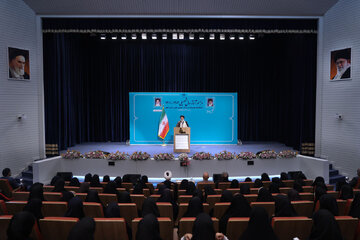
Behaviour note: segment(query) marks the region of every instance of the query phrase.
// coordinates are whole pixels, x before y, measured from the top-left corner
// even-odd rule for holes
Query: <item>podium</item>
[[[183,128],[177,127],[175,127],[174,130],[174,152],[179,153],[183,152],[188,153],[190,152],[190,128],[188,127]]]

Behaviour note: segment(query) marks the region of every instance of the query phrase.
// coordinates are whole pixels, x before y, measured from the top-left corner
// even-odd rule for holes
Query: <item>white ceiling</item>
[[[22,0],[28,5],[38,14],[43,15],[166,15],[235,15],[258,16],[322,16],[339,0]]]

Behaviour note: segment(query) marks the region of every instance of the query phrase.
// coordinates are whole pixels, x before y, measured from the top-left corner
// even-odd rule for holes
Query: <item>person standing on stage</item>
[[[187,121],[183,120],[186,118],[182,115],[180,117],[180,121],[177,123],[176,127],[181,127],[181,128],[185,127],[189,127],[189,123],[188,125]]]

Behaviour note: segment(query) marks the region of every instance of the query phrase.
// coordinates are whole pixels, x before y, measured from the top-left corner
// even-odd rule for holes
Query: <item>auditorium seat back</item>
[[[248,225],[249,219],[248,217],[235,217],[233,218],[229,218],[227,225],[226,232],[226,236],[227,236],[229,240],[239,240],[243,233],[246,229]]]
[[[282,181],[286,188],[287,187],[293,188],[294,182],[294,180],[282,180]]]
[[[311,186],[303,186],[302,189],[303,187],[303,192],[306,193],[306,192],[309,193],[313,193],[313,187]]]
[[[344,212],[346,211],[347,200],[337,199],[336,199],[338,207],[339,212],[339,216],[343,216],[348,215]]]
[[[249,205],[251,205],[251,207],[256,207],[256,206],[260,207],[259,206],[264,208],[267,212],[269,217],[273,216],[275,211],[275,203],[273,202],[253,202]]]
[[[180,203],[179,205],[179,209],[178,216],[176,222],[177,224],[179,220],[181,218],[182,218],[187,211],[188,205],[188,203]],[[210,210],[209,204],[207,203],[203,203],[203,208],[204,212],[209,214]]]
[[[314,204],[313,201],[292,201],[291,203],[294,208],[294,209],[298,215],[299,216],[312,217],[313,213],[313,208]]]
[[[157,218],[159,223],[160,235],[161,239],[167,240],[168,239],[173,239],[173,223],[171,219],[166,217],[159,217]],[[143,219],[141,218],[135,218],[132,222],[132,230],[133,240],[135,240],[139,222]]]
[[[250,194],[258,194],[260,188],[250,188]]]
[[[209,205],[211,210],[215,205],[215,203],[221,202],[220,201],[221,197],[221,195],[217,194],[219,195],[208,195],[206,201]]]
[[[54,188],[54,186],[48,185],[44,185],[43,187],[43,191],[46,192],[52,192]]]
[[[278,236],[279,240],[288,240],[297,237],[300,239],[307,239],[309,236],[311,231],[312,225],[313,224],[311,219],[306,217],[274,217],[272,220],[272,224],[275,234]]]
[[[204,183],[199,182],[199,184],[198,182],[196,186],[201,192],[205,186],[210,186],[213,190],[215,187],[215,183],[212,182]]]
[[[314,181],[310,179],[307,179],[303,180],[303,181],[306,187],[307,186],[311,186],[313,182]]]
[[[159,197],[160,199],[160,195],[158,194],[153,194],[149,197],[153,198],[156,202],[158,199]]]
[[[65,190],[70,191],[72,191],[76,193],[80,192],[80,187],[72,186],[65,186],[65,188],[64,186]]]
[[[63,217],[65,214],[67,210],[67,202],[48,201],[43,201],[42,204],[42,209],[44,217]]]
[[[222,219],[221,218],[229,207],[230,207],[231,203],[229,202],[223,202],[219,203],[216,203],[214,207],[214,209],[213,216],[218,219]]]
[[[124,218],[94,218],[96,225],[94,237],[95,240],[111,240],[115,239],[128,240],[128,236],[126,228],[126,223]]]
[[[126,189],[126,191],[130,192],[130,189],[133,188],[133,184],[131,183],[126,182],[122,182],[121,186],[123,186],[121,187]]]
[[[146,197],[142,194],[130,194],[131,201],[136,204],[138,210],[140,211],[142,210],[142,206],[144,202],[145,198]]]
[[[9,215],[13,215],[19,212],[23,211],[24,208],[27,203],[27,201],[8,201],[7,203],[6,201],[6,206],[7,214]]]
[[[22,191],[16,191],[18,192],[14,192],[12,193],[13,199],[13,200],[18,201],[27,201],[29,197],[29,194],[31,193]]]
[[[179,195],[178,200],[179,205],[181,203],[187,203],[191,200],[193,196],[191,195]]]
[[[8,180],[6,179],[0,179],[0,190],[1,190],[0,192],[6,196],[4,197],[11,198],[12,198],[13,189],[10,184]]]
[[[354,199],[348,199],[346,205],[345,210],[345,214],[343,215],[348,215],[350,211],[353,200]]]
[[[118,202],[117,195],[115,194],[109,194],[101,193],[103,194],[99,194],[99,196],[100,200],[103,205],[104,206],[106,207],[109,203],[114,202]]]
[[[344,240],[345,239],[354,239],[357,229],[359,222],[360,221],[356,218],[353,218],[349,216],[335,216],[335,218],[338,224],[342,234]]]
[[[184,217],[180,219],[179,224],[178,233],[179,239],[187,233],[192,233],[193,225],[196,219],[195,217]],[[215,232],[218,232],[219,230],[219,221],[218,219],[213,217],[212,219]]]
[[[91,217],[94,218],[102,218],[104,217],[103,208],[101,204],[100,203],[90,202],[84,202],[83,205],[83,209],[85,216]]]
[[[62,197],[62,193],[58,192],[44,192],[44,200],[47,201],[60,201],[61,197]]]
[[[299,195],[301,199],[301,200],[308,201],[314,201],[314,194],[312,193],[299,193]]]
[[[230,191],[233,195],[240,192],[240,188],[230,188],[226,189],[226,190]]]
[[[131,227],[131,223],[133,219],[138,217],[138,212],[137,207],[135,203],[118,203],[118,205],[120,209],[120,216],[125,219],[125,220],[129,227],[130,225]]]
[[[76,196],[80,198],[83,202],[85,202],[87,195],[87,193],[76,193]]]
[[[103,188],[101,187],[90,187],[89,190],[94,190],[98,192],[98,194],[102,193],[103,192]]]
[[[161,217],[167,217],[171,219],[173,221],[174,221],[173,216],[173,207],[171,203],[167,202],[157,202],[156,204],[159,210],[160,216]]]
[[[279,188],[281,194],[282,193],[286,194],[293,188],[287,187],[281,187],[283,188]]]
[[[70,231],[79,220],[78,218],[60,217],[45,217],[44,219],[40,219],[40,227],[43,238],[45,240],[49,239],[54,240],[62,240],[67,239]]]
[[[218,185],[218,189],[225,190],[229,188],[230,188],[231,182],[219,182]]]
[[[150,192],[150,195],[154,193],[154,185],[153,184],[148,182],[147,184],[146,182],[146,185],[148,188]]]
[[[7,215],[8,213],[7,212],[6,205],[4,200],[0,200],[0,215]]]
[[[7,230],[10,223],[11,219],[13,216],[14,215],[3,215],[1,216],[0,217],[0,239],[7,239]],[[34,226],[30,235],[31,239],[36,240],[41,240],[43,239],[39,229],[39,227],[36,221],[35,222]]]
[[[249,185],[250,188],[253,188],[254,186],[254,182],[239,182],[239,186],[244,185]]]
[[[252,202],[256,202],[258,195],[259,194],[245,194],[243,195],[248,202],[250,205],[251,203]]]

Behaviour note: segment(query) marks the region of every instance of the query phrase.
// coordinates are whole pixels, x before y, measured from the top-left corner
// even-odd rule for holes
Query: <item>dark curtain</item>
[[[88,34],[66,33],[45,33],[43,37],[44,43],[44,76],[46,143],[58,143],[61,150],[79,143],[97,141],[126,141],[129,137],[129,92],[238,92],[238,137],[243,141],[278,141],[298,149],[302,142],[314,142],[315,131],[316,63],[316,54],[317,34],[267,34],[255,40],[233,41],[207,40],[203,41],[147,40],[100,40],[98,36],[92,37]]]

